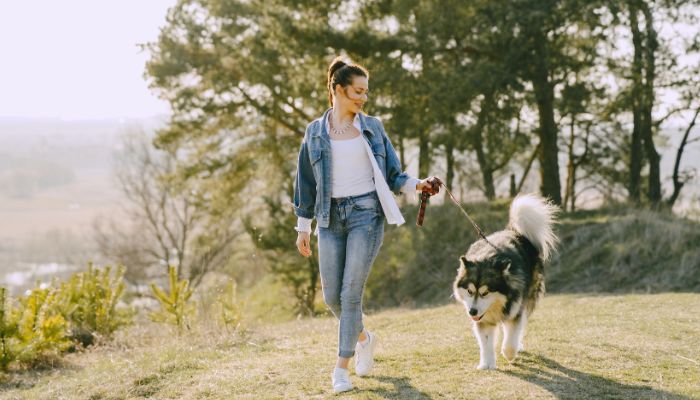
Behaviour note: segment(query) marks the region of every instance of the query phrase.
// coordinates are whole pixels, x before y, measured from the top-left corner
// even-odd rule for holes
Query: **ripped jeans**
[[[354,355],[356,342],[363,328],[362,319],[362,299],[364,288],[369,272],[383,241],[385,218],[376,190],[365,194],[340,198],[331,198],[330,222],[328,228],[319,228],[318,245],[321,283],[325,302],[339,321],[339,357],[349,358]]]

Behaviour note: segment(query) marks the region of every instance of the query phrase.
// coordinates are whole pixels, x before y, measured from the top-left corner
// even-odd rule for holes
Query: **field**
[[[338,398],[375,399],[387,398],[402,399],[681,399],[700,398],[700,294],[680,294],[643,295],[553,295],[545,298],[531,320],[525,340],[526,350],[511,366],[499,355],[497,371],[477,371],[478,349],[462,309],[456,304],[415,310],[393,309],[368,316],[365,323],[380,336],[376,368],[372,377],[354,378],[355,390]],[[332,396],[329,375],[334,362],[337,324],[332,318],[317,318],[251,327],[244,336],[227,334],[204,324],[180,338],[155,324],[135,326],[122,332],[111,345],[68,356],[58,368],[7,375],[1,387],[3,399],[227,399],[326,398]]]

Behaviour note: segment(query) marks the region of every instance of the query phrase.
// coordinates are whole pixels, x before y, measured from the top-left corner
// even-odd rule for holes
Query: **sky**
[[[164,25],[167,9],[175,4],[176,0],[120,0],[116,1],[82,0],[0,0],[0,117],[82,119],[145,118],[169,113],[168,104],[151,92],[143,76],[147,54],[140,51],[137,44],[156,40],[160,27]]]

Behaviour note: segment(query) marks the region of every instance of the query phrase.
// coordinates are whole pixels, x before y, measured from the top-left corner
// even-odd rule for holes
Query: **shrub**
[[[242,328],[242,306],[237,299],[237,286],[235,281],[233,279],[225,288],[222,294],[218,296],[218,302],[220,309],[220,317],[223,324],[227,329],[232,329],[234,332]]]
[[[2,354],[0,366],[4,371],[9,367],[10,363],[15,362],[28,366],[32,366],[41,362],[58,356],[72,344],[68,336],[69,324],[60,313],[57,306],[57,289],[39,287],[29,292],[27,296],[19,298],[17,307],[12,307],[6,296],[5,288],[0,288],[0,306],[2,310],[0,314],[0,333],[2,344]]]
[[[95,268],[89,263],[87,271],[73,274],[68,281],[60,284],[60,289],[58,295],[60,312],[71,325],[71,337],[84,345],[92,344],[95,334],[108,337],[119,328],[130,323],[132,314],[131,310],[118,308],[118,303],[124,292],[125,286],[123,279],[125,268],[120,266],[112,276],[110,265],[102,269]]]
[[[194,312],[194,306],[187,301],[192,297],[193,291],[189,286],[189,281],[186,279],[179,280],[174,266],[169,266],[169,293],[166,293],[163,289],[152,283],[151,288],[156,298],[160,304],[161,309],[150,313],[150,318],[154,321],[175,324],[180,332],[183,327],[189,328],[189,319]]]

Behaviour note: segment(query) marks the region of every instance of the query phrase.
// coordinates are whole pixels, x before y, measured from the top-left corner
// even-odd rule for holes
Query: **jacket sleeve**
[[[294,208],[296,216],[310,219],[314,219],[314,211],[316,196],[316,181],[313,172],[308,152],[306,138],[301,142],[298,158],[297,170],[294,187]]]
[[[385,131],[383,124],[377,119],[385,145],[386,159],[386,171],[387,183],[391,191],[397,195],[409,192],[412,187],[415,190],[415,185],[421,181],[413,177],[403,171],[400,161],[388,136]]]

